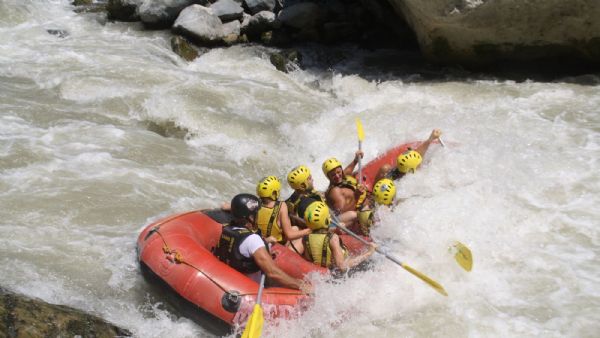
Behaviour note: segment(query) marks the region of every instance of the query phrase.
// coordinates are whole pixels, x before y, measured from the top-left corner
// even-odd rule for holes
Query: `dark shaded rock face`
[[[598,42],[600,38],[600,0],[486,0],[478,3],[454,0],[388,0],[400,16],[404,17],[416,34],[421,51],[431,61],[449,64],[459,64],[478,67],[506,62],[519,63],[531,63],[545,62],[559,64],[583,62],[600,66],[600,50]]]
[[[0,336],[5,337],[72,337],[76,336],[87,337],[102,337],[131,336],[129,332],[105,321],[100,318],[66,306],[54,305],[12,293],[0,288]]]
[[[137,13],[137,7],[142,0],[109,0],[106,8],[107,12],[107,16],[109,20],[115,20],[129,22],[139,21],[140,19]]]

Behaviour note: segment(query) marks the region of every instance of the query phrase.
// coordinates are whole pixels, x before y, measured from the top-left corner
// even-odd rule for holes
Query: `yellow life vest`
[[[305,249],[304,254],[306,258],[314,263],[323,267],[331,268],[333,267],[331,250],[329,244],[333,233],[329,232],[318,232],[307,235],[303,237],[303,242]],[[343,251],[344,258],[348,257],[348,252],[340,238],[340,244]]]
[[[264,238],[271,236],[275,237],[277,241],[281,243],[285,241],[283,237],[283,232],[279,225],[278,218],[279,213],[282,202],[277,201],[274,207],[270,208],[262,205],[258,212],[256,224],[261,233]]]

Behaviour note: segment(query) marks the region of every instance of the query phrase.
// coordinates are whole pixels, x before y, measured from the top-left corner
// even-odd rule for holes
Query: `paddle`
[[[398,259],[386,253],[380,248],[378,247],[376,251],[414,275],[428,284],[441,294],[447,297],[447,293],[443,287],[438,283],[422,273],[407,265],[403,263]],[[370,243],[350,230],[344,227],[339,226],[335,223],[331,223],[336,226],[343,231],[347,233],[364,244],[369,245]]]
[[[471,271],[473,263],[472,258],[472,254],[469,248],[460,242],[456,241],[450,249],[450,250],[454,249],[454,257],[456,261],[463,269],[467,271]],[[441,146],[445,148],[446,146],[444,142],[441,137],[438,137],[439,143],[440,141]]]
[[[358,150],[362,152],[362,142],[364,139],[364,133],[362,124],[358,116],[355,120],[357,129],[358,139]],[[359,158],[358,167],[358,184],[362,183],[362,166],[361,162],[362,158]]]
[[[260,284],[257,297],[256,303],[246,325],[244,332],[242,334],[241,338],[260,338],[264,321],[263,311],[261,305],[261,298],[264,287],[265,280],[265,276],[264,272],[261,276]]]
[[[457,241],[452,246],[455,250],[454,257],[456,261],[463,269],[467,271],[471,271],[473,263],[472,258],[472,254],[469,248],[463,244]]]

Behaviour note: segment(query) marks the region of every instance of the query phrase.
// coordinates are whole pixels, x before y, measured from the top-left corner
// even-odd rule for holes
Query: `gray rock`
[[[255,39],[260,36],[261,33],[280,27],[280,22],[276,18],[275,14],[271,12],[267,11],[261,11],[251,17],[248,23],[244,28],[243,32],[248,35],[250,39]]]
[[[481,1],[479,5],[451,0],[388,0],[400,16],[404,17],[415,33],[422,52],[430,60],[442,63],[456,63],[466,65],[486,65],[505,60],[516,62],[555,59],[582,60],[600,65],[600,0],[507,0]]]
[[[171,26],[182,10],[190,5],[194,4],[209,5],[209,0],[144,0],[138,8],[140,19],[148,28],[165,28]]]
[[[244,0],[245,3],[251,14],[255,14],[261,11],[273,11],[275,7],[276,3],[276,0]]]
[[[301,54],[296,50],[285,50],[277,52],[270,54],[270,62],[275,66],[277,70],[287,73],[291,71],[296,70],[301,68]]]
[[[182,35],[202,45],[211,46],[223,43],[222,39],[226,36],[224,33],[223,25],[220,19],[214,14],[210,8],[198,5],[193,5],[184,9],[177,18],[172,28],[174,32]]]
[[[277,19],[284,25],[299,29],[310,29],[315,27],[321,18],[321,9],[316,3],[305,2],[307,3],[299,3],[288,7],[284,7],[280,12]]]
[[[68,31],[61,29],[47,29],[47,32],[52,35],[54,35],[60,38],[64,38],[69,36],[69,35]]]
[[[171,38],[171,49],[178,55],[184,59],[188,61],[192,61],[198,57],[199,53],[197,49],[193,47],[191,43],[188,40],[181,36],[176,35]]]
[[[140,19],[137,13],[137,8],[142,0],[109,0],[106,8],[107,12],[107,16],[109,20],[114,20],[130,22],[137,21],[141,20]]]
[[[0,288],[0,335],[4,337],[86,337],[109,338],[120,336],[131,336],[130,332],[105,321],[98,317],[66,306],[49,304],[39,300],[16,294]]]
[[[233,0],[218,0],[217,2],[213,3],[210,7],[216,15],[220,18],[223,23],[228,22],[234,20],[238,20],[243,17],[244,11],[240,3]]]

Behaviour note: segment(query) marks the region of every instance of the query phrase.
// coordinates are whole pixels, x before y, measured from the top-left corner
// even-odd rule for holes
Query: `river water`
[[[267,324],[266,334],[273,337],[432,337],[546,336],[594,337],[600,330],[600,236],[600,84],[598,74],[547,82],[458,77],[449,70],[431,80],[407,71],[384,70],[392,63],[402,64],[402,58],[383,52],[369,54],[351,49],[341,52],[350,57],[343,68],[310,68],[285,74],[274,69],[264,48],[246,46],[213,50],[189,64],[171,52],[167,32],[146,32],[137,24],[107,22],[98,14],[75,14],[68,1],[0,0],[0,282],[2,286],[51,302],[73,306],[99,315],[143,337],[209,337],[213,333],[172,311],[141,276],[135,257],[135,241],[142,227],[156,219],[177,212],[216,206],[239,192],[252,192],[258,179],[266,175],[284,176],[294,165],[305,164],[312,168],[318,189],[328,185],[320,170],[321,161],[333,155],[348,163],[357,147],[354,119],[359,116],[364,124],[366,162],[398,143],[426,138],[433,127],[442,128],[447,146],[432,145],[419,172],[400,181],[397,197],[405,200],[393,211],[380,210],[381,223],[373,234],[390,252],[443,285],[450,297],[443,297],[404,270],[380,257],[375,257],[373,269],[334,284],[317,282],[315,306],[298,320]],[[454,261],[448,249],[456,239],[467,245],[474,254],[474,271],[464,272]],[[47,33],[48,28],[69,32],[64,38]]]

